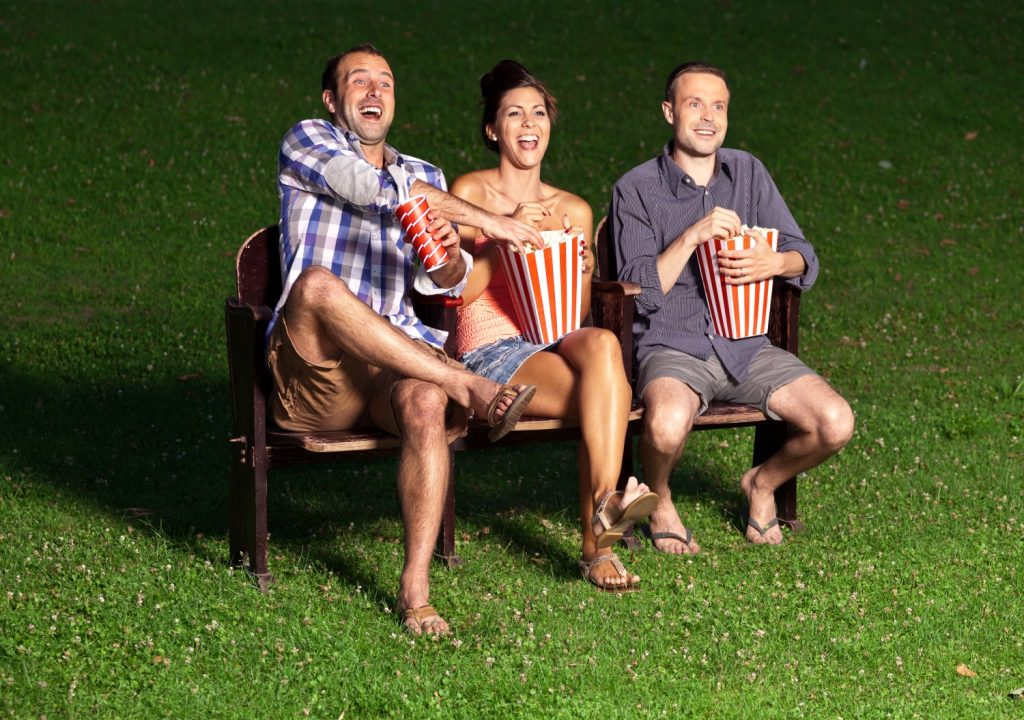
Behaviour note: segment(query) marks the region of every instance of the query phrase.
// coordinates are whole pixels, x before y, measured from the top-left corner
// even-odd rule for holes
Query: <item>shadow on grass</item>
[[[197,537],[226,538],[228,526],[229,398],[226,382],[203,376],[164,380],[142,385],[70,385],[7,373],[3,374],[0,451],[31,482],[48,483],[56,499],[68,495],[113,518],[131,520],[160,533],[186,551],[216,563],[225,563],[220,544],[197,542]],[[272,565],[275,547],[301,553],[351,582],[384,595],[381,579],[390,586],[394,579],[374,577],[360,557],[357,543],[346,544],[343,537],[350,527],[357,536],[365,536],[372,518],[383,518],[400,543],[401,520],[394,488],[396,465],[394,458],[272,470],[268,494]],[[512,519],[509,508],[545,516],[566,512],[575,521],[577,513],[575,442],[464,452],[457,457],[457,531],[486,525],[528,556],[541,555],[554,563],[560,576],[575,576],[577,558],[561,551],[547,537]],[[719,479],[729,477],[728,471],[700,464],[697,458],[686,458],[672,478],[675,497],[709,497],[730,508],[738,505],[738,489]]]

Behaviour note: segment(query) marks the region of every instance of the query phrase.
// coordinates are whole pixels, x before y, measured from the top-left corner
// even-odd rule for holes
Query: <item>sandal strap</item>
[[[580,568],[583,578],[589,580],[590,572],[593,568],[605,562],[611,562],[616,571],[619,576],[625,577],[627,573],[619,557],[614,553],[598,556],[590,560],[581,559],[579,563]]]
[[[614,524],[617,519],[613,520],[608,517],[606,513],[608,501],[616,494],[621,494],[621,491],[608,491],[602,498],[597,507],[592,517],[591,522],[592,525],[600,523],[603,531],[607,530]]]

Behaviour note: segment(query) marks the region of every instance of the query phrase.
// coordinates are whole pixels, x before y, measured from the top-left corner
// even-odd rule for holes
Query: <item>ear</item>
[[[662,101],[662,109],[666,122],[670,125],[674,123],[674,114],[671,102],[667,101]]]
[[[322,99],[325,106],[332,116],[336,113],[334,94],[330,89],[325,89],[322,94]]]
[[[496,142],[497,136],[494,130],[493,124],[489,123],[485,125],[485,133],[489,139]]]

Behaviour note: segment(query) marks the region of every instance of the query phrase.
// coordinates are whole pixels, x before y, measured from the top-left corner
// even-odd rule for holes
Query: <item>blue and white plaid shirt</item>
[[[365,160],[357,136],[323,120],[306,120],[293,127],[286,135],[280,148],[278,185],[281,200],[280,243],[283,290],[267,332],[268,337],[293,284],[305,268],[318,264],[334,272],[368,306],[414,339],[422,339],[440,348],[447,337],[445,332],[424,325],[415,314],[408,292],[412,286],[424,294],[461,295],[466,279],[450,289],[438,288],[420,267],[413,248],[404,242],[404,233],[394,212],[399,202],[398,182],[406,182],[405,197],[415,178],[447,191],[442,171],[429,163],[397,152],[388,145],[385,150],[387,170],[381,170]]]

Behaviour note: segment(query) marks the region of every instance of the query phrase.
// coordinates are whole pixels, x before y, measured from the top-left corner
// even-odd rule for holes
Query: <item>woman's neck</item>
[[[511,200],[518,202],[536,202],[541,200],[543,195],[540,171],[540,165],[529,168],[522,168],[516,167],[510,162],[503,158],[499,161],[498,172],[498,189]]]

